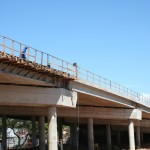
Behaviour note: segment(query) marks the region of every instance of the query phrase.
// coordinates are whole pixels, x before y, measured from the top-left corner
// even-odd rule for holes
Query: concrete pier
[[[31,119],[32,123],[32,146],[35,147],[36,147],[37,142],[35,141],[37,141],[36,136],[37,132],[36,127],[36,117],[34,116],[33,115]]]
[[[58,150],[58,143],[57,139],[58,141],[57,132],[57,117],[56,108],[54,105],[53,107],[49,107],[48,110],[48,125],[49,123],[48,132],[48,150]]]
[[[45,150],[45,117],[44,116],[40,116],[39,119],[39,149],[41,150]]]
[[[117,145],[120,146],[121,142],[121,133],[122,132],[118,131],[117,136]]]
[[[70,129],[71,141],[71,145],[76,146],[77,146],[77,124],[75,123],[71,123],[70,125]]]
[[[94,150],[94,137],[93,124],[93,118],[88,118],[88,150]]]
[[[58,118],[57,120],[58,124],[58,131],[59,141],[62,140],[63,136],[62,135],[62,118]]]
[[[136,128],[136,142],[139,149],[141,146],[140,133],[140,127],[138,125]]]
[[[106,128],[107,138],[107,150],[111,150],[111,129],[109,123],[107,126],[106,124]]]
[[[144,142],[143,137],[143,133],[142,131],[140,135],[141,143],[142,144]]]
[[[135,144],[134,131],[134,121],[133,120],[129,120],[129,149],[131,150],[135,150]]]

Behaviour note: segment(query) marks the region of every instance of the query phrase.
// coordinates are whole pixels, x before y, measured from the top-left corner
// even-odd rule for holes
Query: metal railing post
[[[63,73],[64,64],[63,59],[62,62],[62,71]]]
[[[43,52],[41,52],[41,65],[43,65]]]
[[[12,40],[12,55],[14,58],[14,40]]]
[[[111,88],[111,84],[112,84],[110,79],[110,90]]]
[[[68,73],[68,61],[67,63],[67,75]]]
[[[54,68],[54,57],[52,55],[52,68]]]
[[[49,58],[49,54],[47,54],[47,66],[50,67]]]
[[[20,42],[20,52],[19,56],[21,59],[22,51],[22,44]]]
[[[87,72],[87,82],[88,80],[88,70]]]
[[[4,58],[6,55],[6,37],[4,37]]]
[[[35,63],[36,63],[37,55],[37,50],[35,50],[34,62]]]
[[[101,77],[99,75],[99,85],[101,85],[100,81],[102,81],[100,79]]]
[[[93,84],[94,82],[94,72],[93,74]]]
[[[30,58],[30,47],[28,47],[28,62]]]

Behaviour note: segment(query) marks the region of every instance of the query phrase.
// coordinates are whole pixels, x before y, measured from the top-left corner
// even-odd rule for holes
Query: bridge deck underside
[[[129,107],[122,104],[121,104],[114,102],[102,99],[103,98],[100,98],[88,95],[82,93],[78,93],[78,104],[84,106],[88,106],[103,107],[115,107],[113,108],[117,107],[121,108],[119,107],[124,108],[129,108]]]

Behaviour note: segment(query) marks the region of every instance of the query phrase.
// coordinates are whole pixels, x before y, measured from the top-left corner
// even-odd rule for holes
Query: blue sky
[[[58,57],[72,63],[75,62],[80,66],[93,72],[130,88],[140,93],[149,94],[150,92],[150,71],[149,67],[150,47],[150,0],[41,0],[0,0],[0,34],[11,38]]]

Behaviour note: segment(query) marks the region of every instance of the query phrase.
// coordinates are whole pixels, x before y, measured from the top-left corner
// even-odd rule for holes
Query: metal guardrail
[[[75,78],[76,76],[76,68],[70,63],[58,58],[51,55],[38,50],[26,45],[11,39],[0,35],[0,51],[4,52],[4,58],[6,54],[9,54],[13,56],[21,57],[22,53],[25,57],[26,61],[30,61],[34,63],[36,63],[42,66],[47,66],[54,69],[64,72],[71,75],[71,76]],[[27,49],[25,53],[23,53],[23,50],[26,46],[27,48]]]
[[[103,88],[105,88],[118,93],[118,94],[122,94],[125,96],[127,96],[133,99],[135,102],[140,103],[148,107],[150,107],[150,99],[149,99],[138,93],[130,89],[112,81],[102,77],[89,71],[82,68],[78,66],[77,65],[76,63],[72,64],[51,55],[38,50],[24,44],[18,42],[6,37],[0,35],[0,51],[3,51],[5,56],[5,54],[9,54],[13,56],[17,56],[19,57],[22,53],[23,48],[27,46],[28,48],[25,54],[26,56],[26,60],[34,62],[45,66],[49,66],[53,68],[54,69],[60,70],[60,71],[68,73],[74,77],[76,79],[81,79],[95,84]]]

